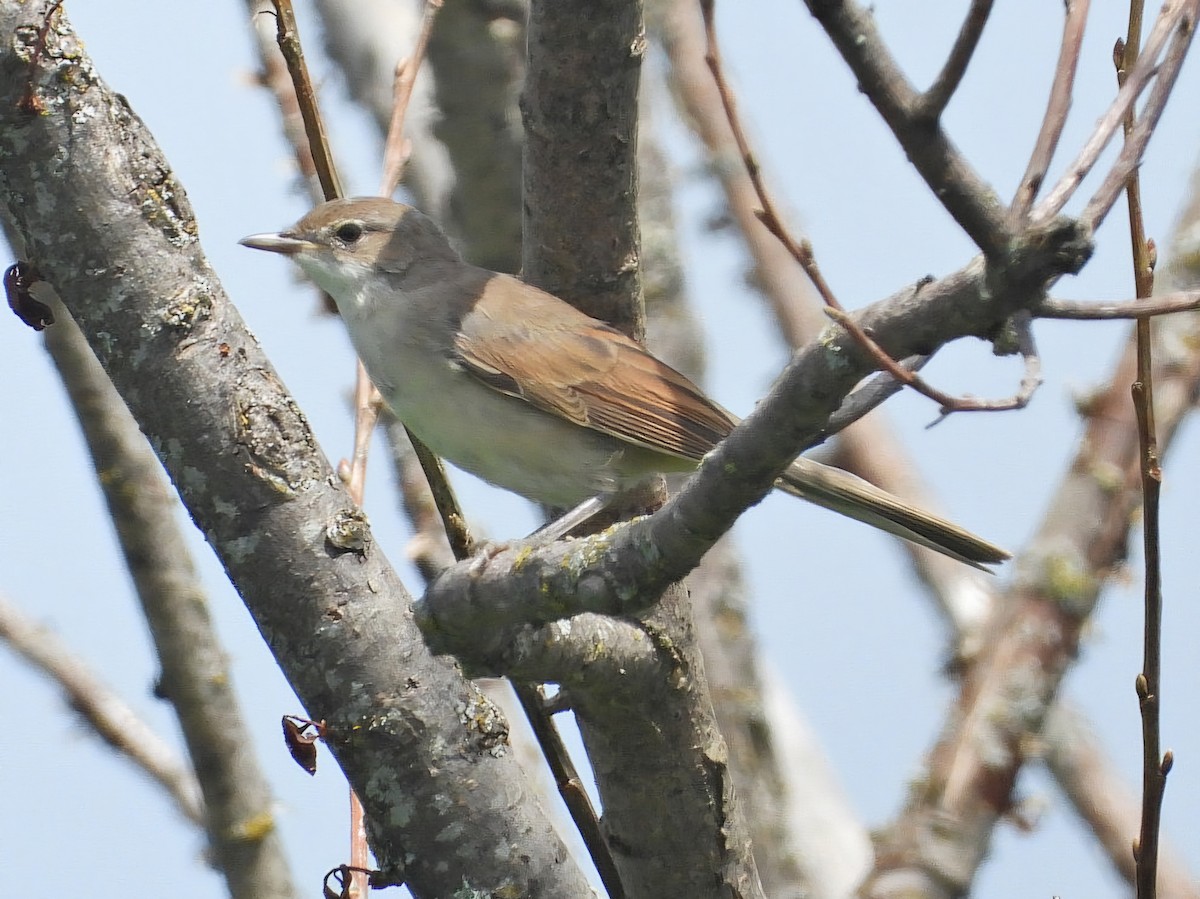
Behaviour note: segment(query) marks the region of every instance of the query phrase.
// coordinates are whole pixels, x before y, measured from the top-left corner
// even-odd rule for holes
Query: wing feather
[[[455,347],[460,364],[486,385],[576,423],[653,450],[697,461],[727,435],[735,424],[732,415],[706,398],[688,378],[659,360],[619,332],[543,292],[505,275],[489,283],[497,296],[520,308],[519,322],[506,315],[503,325],[490,312],[492,298],[483,299],[463,318]]]

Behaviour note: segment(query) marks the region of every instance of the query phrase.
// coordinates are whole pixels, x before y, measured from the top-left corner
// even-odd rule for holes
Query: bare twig
[[[1014,228],[1023,223],[1042,185],[1063,131],[1070,106],[1084,32],[1091,0],[1068,0],[1059,56],[1044,118],[1025,172],[1020,181],[1010,212],[1009,221]]]
[[[1174,32],[1163,62],[1157,71],[1155,82],[1117,160],[1079,217],[1080,222],[1093,230],[1099,226],[1123,190],[1128,179],[1140,164],[1146,148],[1170,97],[1195,33],[1196,16],[1200,3],[1194,0],[1188,4],[1188,15],[1181,20]]]
[[[136,712],[106,686],[95,673],[52,632],[29,619],[9,598],[0,593],[0,638],[62,689],[71,708],[81,716],[99,737],[164,789],[181,815],[198,827],[204,826],[204,812],[199,786],[188,764],[139,717]]]
[[[826,2],[806,0],[807,8],[821,24],[857,79],[859,87],[872,103],[891,130],[907,156],[933,193],[964,231],[989,259],[1005,258],[1012,237],[1003,204],[993,190],[969,164],[940,127],[931,127],[929,119],[916,114],[921,108],[921,97],[909,82],[881,37],[872,14],[849,0]]]
[[[1156,62],[1168,40],[1174,35],[1171,66],[1176,70],[1190,40],[1198,4],[1197,0],[1183,0],[1174,4],[1165,4],[1136,65],[1130,72],[1122,88],[1058,183],[1034,208],[1029,219],[1034,223],[1046,221],[1058,214],[1096,163],[1100,155],[1122,123],[1125,116],[1150,81],[1161,70]],[[1116,172],[1119,166],[1125,173],[1116,181],[1116,188],[1104,192],[1113,196],[1104,212],[1123,188],[1133,165],[1122,165],[1119,160],[1111,171]],[[1129,144],[1126,148],[1140,147],[1133,159],[1139,159],[1146,143],[1143,138],[1138,144]],[[1095,224],[1097,217],[1094,212],[1083,217],[1085,223]],[[1159,108],[1165,102],[1169,88],[1160,92]],[[1169,83],[1174,84],[1174,73],[1170,74]],[[1162,75],[1166,77],[1166,67],[1164,63]]]
[[[1043,761],[1119,875],[1131,886],[1136,882],[1135,862],[1130,849],[1130,835],[1136,827],[1140,812],[1140,802],[1106,753],[1092,726],[1077,709],[1060,700],[1048,715],[1041,737],[1045,747]],[[1179,852],[1165,839],[1160,847],[1158,876],[1160,894],[1173,899],[1200,899],[1200,888]]]
[[[702,0],[707,46],[706,61],[714,77],[738,149],[762,207],[758,217],[771,233],[782,243],[808,276],[827,308],[826,313],[849,333],[864,349],[877,365],[896,380],[939,403],[941,417],[957,411],[1000,411],[1024,408],[1040,383],[1040,364],[1035,353],[1026,353],[1026,376],[1017,395],[999,400],[983,400],[971,397],[955,397],[929,384],[912,370],[906,368],[888,354],[855,320],[840,303],[820,271],[809,242],[794,238],[784,223],[766,186],[759,166],[737,112],[732,90],[725,78],[715,31],[713,0]],[[1026,321],[1021,339],[1032,348],[1032,340]]]
[[[354,447],[347,485],[351,499],[360,509],[363,505],[367,461],[370,438],[378,419],[381,401],[381,396],[370,380],[362,363],[357,361],[354,397],[355,422]],[[367,870],[369,859],[364,808],[356,792],[351,788],[349,799],[350,855],[347,894],[352,899],[365,899],[369,890]]]
[[[1184,290],[1131,301],[1103,302],[1078,301],[1046,298],[1036,307],[1033,313],[1036,318],[1081,320],[1138,319],[1195,310],[1200,308],[1200,290]]]
[[[272,94],[282,117],[281,125],[286,141],[292,149],[294,161],[307,189],[309,197],[314,204],[323,200],[323,194],[314,164],[314,156],[309,144],[295,86],[278,46],[278,15],[274,13],[271,0],[249,0],[261,70],[256,80]],[[268,17],[275,20],[274,24],[267,21]]]
[[[913,113],[918,117],[933,121],[939,119],[960,84],[968,65],[976,50],[993,5],[993,0],[972,0],[970,8],[945,64],[930,87],[921,96]]]
[[[1041,366],[1029,324],[1029,313],[1022,313],[1014,317],[1013,322],[1020,351],[1025,363],[1025,371],[1018,391],[1010,397],[991,400],[965,396],[952,396],[931,385],[917,374],[916,369],[906,367],[894,359],[843,310],[830,307],[827,311],[828,315],[848,330],[865,348],[879,366],[893,378],[939,404],[939,417],[931,425],[956,412],[977,411],[993,412],[1020,409],[1026,406],[1041,383]]]
[[[452,550],[458,560],[470,557],[475,551],[476,545],[468,527],[467,522],[447,477],[440,459],[409,431],[405,429],[414,452],[425,476]]]
[[[1136,896],[1140,899],[1154,899],[1157,894],[1158,863],[1162,804],[1172,755],[1161,754],[1161,663],[1162,607],[1159,519],[1161,471],[1154,412],[1153,349],[1150,317],[1139,317],[1136,322],[1137,378],[1130,389],[1137,418],[1139,465],[1143,507],[1144,595],[1143,669],[1135,680],[1142,726],[1143,760],[1143,788],[1139,835],[1134,847]],[[1131,171],[1126,187],[1136,297],[1147,298],[1153,292],[1155,253],[1146,238],[1138,172]],[[1124,42],[1119,41],[1113,53],[1119,86],[1123,86],[1129,71],[1136,65],[1141,39],[1143,8],[1142,0],[1133,0],[1130,5],[1128,33]],[[1125,117],[1124,130],[1127,150],[1138,127],[1132,107]]]
[[[610,899],[624,899],[626,894],[615,862],[600,824],[599,818],[552,717],[555,711],[566,710],[547,706],[540,685],[513,682],[513,688],[529,723],[542,754],[550,769],[561,797],[585,844]],[[561,702],[563,696],[561,692],[556,698]]]
[[[309,143],[314,165],[326,200],[344,195],[331,155],[322,117],[319,113],[315,93],[303,54],[291,0],[272,0],[277,18],[277,40],[292,79]]]
[[[384,171],[380,191],[381,196],[390,197],[400,182],[409,154],[408,146],[403,134],[403,123],[417,75],[422,62],[437,13],[444,0],[426,0],[421,28],[411,55],[396,66],[393,112],[385,145]]]

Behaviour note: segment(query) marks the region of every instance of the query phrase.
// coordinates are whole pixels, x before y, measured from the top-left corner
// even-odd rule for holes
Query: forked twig
[[[938,123],[921,114],[922,100],[885,42],[871,12],[851,0],[805,0],[806,6],[821,25],[857,80],[860,91],[869,99],[935,197],[988,259],[1005,259],[1013,238],[1003,204],[994,190],[972,166]]]
[[[934,387],[892,357],[853,318],[839,302],[817,266],[811,245],[807,240],[797,241],[786,228],[766,187],[758,164],[737,111],[732,91],[725,77],[715,31],[713,0],[701,0],[707,44],[706,62],[716,83],[738,149],[762,207],[758,217],[771,233],[780,241],[809,277],[826,306],[826,314],[845,329],[855,341],[861,345],[879,367],[901,383],[939,403],[940,419],[956,411],[1001,411],[1023,408],[1041,383],[1039,358],[1036,353],[1027,315],[1013,316],[1027,369],[1019,390],[1014,396],[999,400],[985,400],[967,396],[955,397]]]

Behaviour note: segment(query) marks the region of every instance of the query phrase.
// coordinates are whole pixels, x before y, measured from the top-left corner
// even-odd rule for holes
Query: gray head
[[[291,257],[315,283],[339,302],[360,299],[370,276],[386,272],[401,281],[416,267],[431,264],[461,263],[460,257],[434,222],[416,209],[382,197],[361,197],[329,201],[313,209],[292,227],[280,233],[252,235],[241,240],[242,245]]]

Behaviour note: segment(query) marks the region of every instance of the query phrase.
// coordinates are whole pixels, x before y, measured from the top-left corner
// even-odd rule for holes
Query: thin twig
[[[1093,302],[1045,298],[1032,312],[1036,318],[1079,320],[1101,320],[1146,318],[1200,309],[1200,290],[1186,290],[1149,297],[1144,300],[1105,302]]]
[[[411,149],[403,134],[403,124],[418,72],[424,58],[429,39],[437,13],[443,4],[443,0],[425,0],[424,13],[420,31],[410,56],[397,64],[395,77],[393,110],[384,150],[384,169],[379,196],[390,197],[401,180]]]
[[[292,78],[309,142],[314,165],[326,200],[342,197],[343,191],[332,158],[322,118],[319,113],[315,94],[303,54],[291,0],[272,0],[277,16],[277,40]]]
[[[1121,194],[1130,175],[1136,171],[1141,162],[1150,138],[1153,134],[1176,82],[1195,32],[1195,18],[1200,2],[1193,0],[1189,5],[1190,15],[1183,20],[1175,31],[1163,62],[1158,69],[1155,83],[1120,154],[1102,183],[1079,217],[1080,223],[1094,230],[1099,226]]]
[[[864,347],[880,367],[897,380],[939,404],[939,418],[934,420],[930,426],[938,423],[950,414],[957,412],[982,411],[987,412],[1008,411],[1025,407],[1042,382],[1040,358],[1037,354],[1030,326],[1030,317],[1028,311],[1012,316],[1020,351],[1024,360],[1025,370],[1018,391],[1010,397],[999,399],[983,399],[970,396],[952,396],[931,385],[913,370],[896,361],[842,309],[828,308],[827,314],[851,333]]]
[[[555,781],[561,797],[578,829],[610,899],[624,899],[626,894],[614,859],[600,825],[599,818],[557,729],[552,718],[555,711],[564,711],[564,693],[560,691],[551,706],[546,703],[540,687],[534,684],[513,682],[513,688]]]
[[[976,50],[993,5],[993,0],[973,0],[969,10],[945,64],[930,87],[922,94],[914,111],[915,116],[932,121],[939,119],[961,82],[968,65]]]
[[[1188,42],[1196,15],[1198,0],[1185,0],[1177,5],[1166,4],[1148,39],[1137,64],[1130,72],[1126,82],[1097,124],[1075,159],[1055,186],[1035,207],[1030,215],[1030,223],[1045,222],[1058,214],[1094,166],[1130,109],[1150,81],[1159,71],[1156,61],[1170,37],[1180,28],[1184,29]],[[1184,47],[1173,50],[1176,68],[1186,50],[1186,41]],[[1132,167],[1128,167],[1119,182],[1115,196],[1124,186]],[[1163,95],[1160,105],[1166,101]]]
[[[765,184],[761,171],[738,114],[732,90],[725,77],[715,30],[713,0],[701,0],[707,44],[706,61],[715,81],[738,149],[762,207],[758,215],[763,224],[783,245],[806,273],[826,306],[826,313],[850,334],[882,369],[898,381],[939,403],[941,418],[955,411],[1000,411],[1023,408],[1040,382],[1040,365],[1035,354],[1026,356],[1027,375],[1018,393],[1002,400],[983,400],[971,397],[955,397],[931,385],[892,357],[861,327],[839,302],[817,265],[810,242],[793,238],[785,225]],[[1030,367],[1036,368],[1031,378]]]
[[[188,764],[141,719],[133,709],[102,683],[99,677],[52,632],[31,620],[4,595],[0,593],[0,639],[61,688],[70,707],[78,713],[98,736],[163,788],[181,814],[194,825],[204,828],[204,813],[199,786]]]
[[[1136,879],[1135,861],[1130,850],[1130,834],[1137,826],[1141,803],[1107,754],[1091,722],[1067,700],[1060,699],[1048,713],[1040,738],[1045,746],[1042,760],[1075,810],[1120,877],[1132,887]],[[1161,894],[1172,899],[1200,899],[1200,886],[1187,868],[1185,860],[1165,837],[1159,851],[1158,881]]]
[[[888,126],[908,158],[938,200],[989,260],[1006,258],[1012,238],[1001,199],[949,139],[943,128],[918,115],[922,101],[882,38],[872,14],[851,0],[804,0],[812,15],[818,20],[856,78],[859,86]],[[701,0],[703,9],[709,0]]]
[[[1044,118],[1025,172],[1021,179],[1010,210],[1009,222],[1014,227],[1023,224],[1041,187],[1060,140],[1070,107],[1080,55],[1080,51],[1091,0],[1068,0],[1059,56]]]
[[[361,361],[357,361],[354,400],[355,419],[354,448],[346,487],[352,500],[360,509],[363,505],[366,471],[370,438],[376,425],[382,400],[378,391],[371,382]],[[351,788],[349,797],[350,855],[347,894],[358,899],[365,899],[369,888],[366,871],[369,861],[364,807],[356,792]]]
[[[1143,547],[1145,558],[1143,653],[1143,669],[1135,681],[1142,727],[1143,757],[1143,791],[1139,835],[1134,847],[1136,896],[1140,899],[1156,899],[1162,801],[1171,758],[1161,756],[1161,659],[1162,609],[1159,510],[1161,471],[1154,411],[1153,348],[1150,317],[1139,317],[1136,322],[1137,376],[1131,390],[1137,420],[1143,513]],[[1148,298],[1153,291],[1155,251],[1146,239],[1139,174],[1133,169],[1126,184],[1135,290],[1137,298]],[[1137,64],[1141,39],[1143,5],[1141,0],[1131,1],[1126,41],[1117,43],[1114,54],[1119,87],[1124,85],[1128,72]],[[1138,129],[1132,107],[1125,117],[1124,130],[1127,151]],[[1156,88],[1164,85],[1166,76],[1161,76]]]
[[[261,70],[256,79],[257,83],[270,91],[281,114],[281,125],[285,139],[292,149],[296,167],[303,180],[310,198],[314,204],[321,202],[323,194],[313,161],[313,154],[309,145],[304,123],[296,93],[296,88],[278,46],[278,26],[265,22],[267,15],[278,22],[278,17],[273,11],[272,0],[256,0],[252,8],[253,14],[252,25],[254,29]]]

